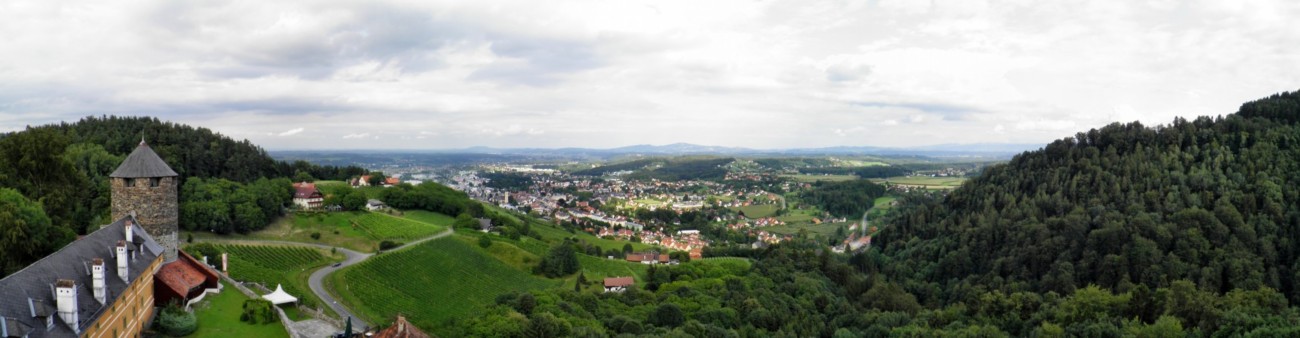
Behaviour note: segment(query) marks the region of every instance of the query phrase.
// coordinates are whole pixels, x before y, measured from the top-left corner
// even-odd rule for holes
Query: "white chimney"
[[[73,328],[74,332],[79,332],[79,327],[77,297],[77,290],[73,280],[59,279],[56,283],[56,299],[58,314],[63,321]]]
[[[133,242],[133,221],[129,218],[125,220],[124,230],[125,234],[125,241],[129,242]]]
[[[95,258],[92,262],[92,288],[95,299],[99,301],[102,304],[106,304],[106,296],[104,268],[104,262],[102,258]]]
[[[119,277],[124,281],[129,283],[128,268],[128,258],[127,247],[125,241],[119,241],[116,247],[117,269]]]

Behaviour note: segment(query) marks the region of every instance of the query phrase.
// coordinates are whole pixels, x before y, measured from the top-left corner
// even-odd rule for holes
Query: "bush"
[[[485,235],[486,236],[480,236],[478,241],[478,245],[483,248],[487,248],[491,246],[492,245],[492,241],[489,237]]]
[[[402,243],[388,240],[385,240],[380,242],[379,246],[380,250],[387,250],[391,249],[396,248],[402,245]]]
[[[249,322],[251,324],[260,324],[271,323],[277,320],[275,311],[272,308],[271,302],[263,299],[247,299],[243,305],[243,312],[240,317],[241,321]]]
[[[321,236],[322,235],[318,232],[314,232],[310,234],[310,237],[315,240],[319,240]]]
[[[159,331],[165,335],[178,337],[187,335],[197,330],[197,320],[194,314],[185,310],[174,303],[160,311],[155,323]]]

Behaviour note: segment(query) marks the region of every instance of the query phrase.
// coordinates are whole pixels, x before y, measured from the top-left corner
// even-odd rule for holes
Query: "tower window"
[[[158,187],[160,183],[161,178],[150,178],[150,187]]]
[[[128,187],[132,187],[135,185],[134,182],[135,180],[132,178],[126,178],[124,179],[125,183],[125,186]]]

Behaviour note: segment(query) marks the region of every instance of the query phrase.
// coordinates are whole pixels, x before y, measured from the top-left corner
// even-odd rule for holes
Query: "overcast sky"
[[[850,146],[909,146],[954,143],[1043,143],[1115,121],[1169,122],[1173,117],[1230,114],[1245,101],[1300,88],[1300,7],[1293,1],[718,1],[232,1],[92,1],[4,0],[0,10],[0,132],[92,115],[144,115],[207,128],[272,149],[523,147],[610,147],[681,142],[759,148]]]

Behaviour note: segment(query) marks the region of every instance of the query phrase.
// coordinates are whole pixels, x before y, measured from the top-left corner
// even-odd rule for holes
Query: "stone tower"
[[[134,214],[139,225],[158,243],[164,248],[164,260],[169,263],[177,258],[178,238],[178,174],[174,171],[142,140],[137,147],[110,176],[112,208],[111,215],[114,220]]]

